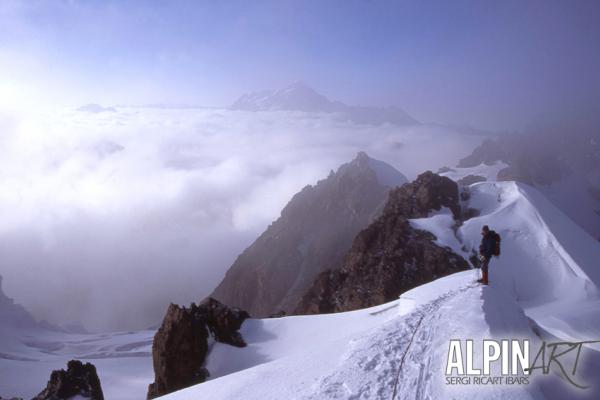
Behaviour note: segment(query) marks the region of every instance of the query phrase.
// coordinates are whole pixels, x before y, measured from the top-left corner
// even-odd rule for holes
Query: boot
[[[488,270],[482,270],[482,278],[477,281],[478,282],[484,284],[484,285],[488,285]]]

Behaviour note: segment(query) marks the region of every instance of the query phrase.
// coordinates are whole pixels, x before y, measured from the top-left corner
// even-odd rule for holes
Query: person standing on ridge
[[[476,281],[485,285],[488,285],[488,275],[489,263],[492,256],[500,256],[500,235],[494,231],[490,230],[488,226],[484,225],[481,232],[482,238],[479,250],[480,258],[481,262],[482,278]]]

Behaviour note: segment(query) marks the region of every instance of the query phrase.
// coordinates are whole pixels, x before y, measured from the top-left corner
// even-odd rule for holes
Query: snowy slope
[[[512,182],[473,184],[471,206],[482,210],[482,215],[466,222],[458,233],[469,246],[476,247],[476,238],[483,224],[488,224],[503,236],[503,256],[492,262],[491,279],[506,292],[513,295],[536,322],[557,336],[563,338],[600,337],[600,305],[597,288],[600,283],[600,270],[596,264],[600,256],[600,244],[554,206],[538,190],[523,184]]]
[[[150,351],[154,331],[122,332],[99,334],[69,334],[45,324],[39,323],[21,306],[5,295],[0,284],[0,397],[8,398],[17,397],[28,399],[38,394],[45,386],[53,370],[66,368],[67,362],[72,359],[80,359],[91,362],[96,365],[107,399],[127,399],[138,398],[153,376]]]
[[[553,206],[537,189],[513,182],[485,182],[472,185],[467,206],[479,209],[480,215],[467,221],[454,232],[447,209],[410,222],[415,226],[434,232],[438,242],[465,254],[479,245],[481,225],[488,224],[502,235],[502,256],[492,261],[489,288],[473,284],[478,271],[472,270],[445,277],[407,292],[396,301],[368,309],[336,314],[247,320],[240,331],[249,345],[241,349],[218,343],[214,343],[206,366],[212,375],[207,382],[167,395],[164,399],[395,399],[550,399],[575,398],[570,387],[554,376],[523,386],[451,386],[445,384],[444,375],[449,338],[528,338],[535,342],[540,334],[546,340],[579,340],[600,338],[600,302],[598,297],[600,244]],[[33,332],[8,340],[0,340],[1,353],[41,362],[0,359],[0,394],[29,396],[42,387],[51,369],[62,367],[73,355],[90,357],[97,366],[107,399],[143,398],[152,376],[150,350],[151,331],[101,335],[70,335]],[[581,377],[595,386],[591,391],[579,392],[587,399],[598,398],[599,352],[586,347]]]
[[[536,184],[536,188],[563,212],[595,238],[600,240],[600,200],[594,188],[600,187],[600,179],[592,170],[585,173],[576,173],[566,174],[556,178],[550,183]],[[499,172],[510,166],[500,160],[489,164],[484,163],[471,167],[458,167],[445,169],[440,174],[458,182],[468,176],[481,177],[488,181],[497,181]]]
[[[470,175],[483,178],[488,181],[496,181],[499,172],[505,168],[509,166],[501,161],[497,161],[497,162],[490,164],[481,163],[480,165],[473,167],[462,167],[451,168],[445,172],[439,174],[445,176],[453,180],[457,181],[465,177]]]
[[[250,345],[242,350],[215,344],[206,367],[212,372],[212,380],[164,397],[177,400],[202,398],[221,399],[277,399],[282,398],[315,399],[467,398],[506,399],[561,398],[567,389],[556,389],[556,379],[519,387],[445,386],[443,372],[450,338],[537,338],[532,329],[555,338],[581,340],[600,336],[600,310],[597,291],[598,275],[594,262],[600,255],[600,246],[534,189],[513,182],[472,184],[469,206],[481,209],[481,215],[468,221],[451,236],[445,211],[412,222],[437,234],[439,243],[452,247],[465,246],[467,250],[478,245],[481,225],[488,224],[503,236],[502,257],[493,260],[491,267],[491,287],[482,287],[473,284],[477,271],[467,271],[443,278],[405,293],[398,301],[369,309],[331,315],[304,316],[248,321],[241,330]],[[586,365],[597,365],[597,353],[587,348],[593,354]],[[590,399],[598,392],[587,392]]]
[[[478,332],[477,336],[488,337],[497,332],[514,332],[521,336],[530,334],[529,322],[515,301],[504,301],[502,291],[492,288],[484,288],[472,284],[473,272],[468,270],[420,287],[406,293],[401,300],[369,309],[333,315],[296,317],[256,321],[243,327],[243,334],[250,344],[246,349],[237,350],[216,344],[207,367],[219,373],[230,372],[217,367],[223,362],[234,359],[243,360],[238,366],[246,367],[253,363],[258,365],[163,397],[167,399],[196,399],[200,398],[223,399],[279,399],[284,398],[307,399],[392,399],[396,390],[396,398],[447,398],[453,391],[445,386],[443,373],[448,345],[447,339],[451,337],[472,337],[473,332]],[[521,399],[542,398],[535,386],[522,392],[500,387],[487,391],[487,398],[503,398]],[[456,310],[460,310],[461,319],[451,316]],[[488,320],[487,312],[495,314],[498,318]],[[465,395],[464,390],[460,388],[459,395]]]
[[[4,324],[0,329],[0,396],[30,398],[38,394],[45,386],[53,370],[66,368],[67,362],[72,359],[78,359],[95,364],[101,382],[105,398],[110,399],[124,400],[144,398],[148,383],[153,379],[151,352],[151,343],[155,332],[151,330],[134,332],[121,332],[101,334],[68,334],[37,328],[17,329]]]

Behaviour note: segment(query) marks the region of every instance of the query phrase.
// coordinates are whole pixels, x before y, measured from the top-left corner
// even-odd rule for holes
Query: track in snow
[[[321,398],[354,400],[365,399],[422,399],[426,397],[431,379],[430,366],[433,353],[430,349],[436,324],[434,319],[439,318],[438,310],[449,300],[470,289],[481,286],[478,284],[472,284],[447,292],[434,300],[420,306],[405,316],[394,319],[378,330],[350,343],[350,347],[340,364],[333,373],[318,380],[312,387],[311,394],[302,398],[307,399]],[[416,380],[403,377],[409,364],[417,376]],[[378,312],[389,310],[385,309]]]

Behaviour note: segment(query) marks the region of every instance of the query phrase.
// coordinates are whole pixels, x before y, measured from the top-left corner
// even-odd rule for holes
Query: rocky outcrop
[[[276,313],[290,313],[318,275],[327,269],[341,266],[345,253],[350,249],[354,237],[371,222],[384,205],[390,188],[407,182],[406,178],[392,167],[361,152],[353,161],[340,167],[336,173],[331,172],[328,178],[320,181],[314,186],[308,186],[294,196],[283,210],[280,217],[248,248],[236,260],[212,295],[224,303],[244,309],[257,317],[266,317]]]
[[[442,276],[468,268],[468,262],[447,248],[442,248],[434,243],[435,236],[431,233],[413,228],[408,219],[427,217],[430,212],[446,206],[458,221],[461,212],[458,187],[456,183],[449,179],[426,171],[413,182],[391,191],[382,215],[369,226],[358,234],[346,256],[342,267],[324,272],[317,278],[310,289],[303,297],[295,311],[299,314],[324,313],[346,311],[377,305],[396,299],[403,292]]]
[[[208,298],[198,306],[193,304],[188,309],[171,303],[161,325],[155,335],[152,348],[153,364],[155,375],[155,382],[149,385],[147,398],[151,399],[205,381],[209,374],[208,370],[203,366],[209,350],[209,336],[217,341],[239,347],[246,345],[239,331],[243,321],[250,316],[244,311],[234,308],[230,308],[212,298]]]
[[[245,347],[246,345],[239,331],[243,322],[250,317],[248,313],[238,308],[231,308],[212,298],[209,298],[194,310],[192,305],[192,311],[198,317],[205,319],[207,328],[216,341],[232,345],[238,347]]]
[[[68,362],[66,371],[62,369],[52,371],[51,375],[46,388],[31,400],[66,400],[75,396],[79,396],[93,400],[103,400],[104,398],[99,378],[94,365],[90,363],[83,364],[80,360],[72,360]]]

